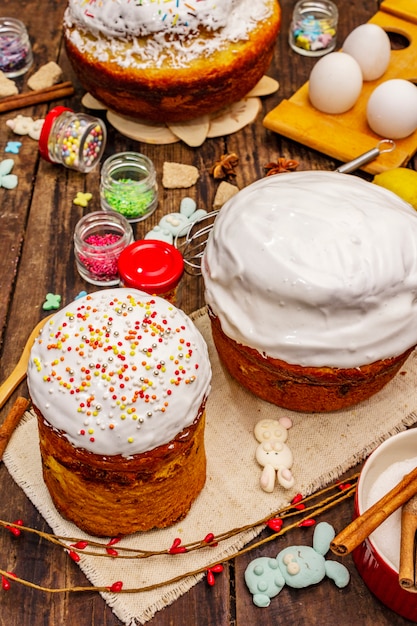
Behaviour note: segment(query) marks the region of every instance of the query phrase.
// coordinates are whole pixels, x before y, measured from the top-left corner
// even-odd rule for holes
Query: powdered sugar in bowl
[[[358,547],[354,551],[352,556],[359,573],[370,591],[386,606],[408,620],[417,622],[417,594],[403,589],[399,584],[399,566],[401,523],[401,511],[397,510]],[[395,486],[403,477],[417,466],[417,429],[411,429],[391,437],[379,446],[370,456],[363,468],[358,483],[355,500],[355,516],[359,516]]]

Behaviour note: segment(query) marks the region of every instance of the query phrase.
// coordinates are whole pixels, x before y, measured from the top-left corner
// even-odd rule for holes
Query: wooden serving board
[[[402,50],[392,50],[390,63],[384,75],[378,80],[364,82],[361,94],[353,108],[342,114],[326,114],[319,111],[310,104],[308,93],[308,81],[289,99],[284,100],[264,118],[263,123],[265,127],[342,162],[347,162],[374,148],[383,137],[373,133],[366,122],[366,108],[368,99],[377,85],[390,79],[397,78],[407,79],[415,83],[417,79],[417,0],[386,0],[387,10],[380,11],[368,22],[378,24],[387,32],[399,33],[409,39],[410,45]],[[392,152],[381,154],[378,158],[361,168],[365,171],[374,175],[386,170],[406,165],[417,150],[417,130],[405,139],[395,140],[396,148]],[[407,6],[406,20],[387,11],[391,6],[397,9],[401,6],[401,13],[405,15]]]
[[[417,0],[386,0],[380,4],[380,10],[390,13],[399,17],[407,21],[417,23]]]

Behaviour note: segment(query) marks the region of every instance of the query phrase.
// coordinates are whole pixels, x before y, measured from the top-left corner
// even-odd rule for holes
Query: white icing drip
[[[209,56],[227,44],[247,40],[254,27],[271,15],[271,0],[223,0],[219,1],[209,0],[187,3],[182,0],[165,0],[161,3],[150,0],[142,0],[135,4],[129,0],[70,0],[64,18],[64,24],[67,36],[81,52],[90,54],[102,62],[107,62],[112,57],[123,67],[139,68],[148,67],[160,67],[168,61],[173,67],[186,67],[191,59]],[[215,37],[200,37],[200,31],[215,33]],[[85,33],[90,33],[94,38],[86,38]]]
[[[194,421],[200,406],[210,390],[211,369],[206,345],[201,335],[192,322],[184,313],[163,299],[132,289],[108,289],[80,298],[57,313],[47,323],[34,343],[28,365],[28,386],[32,400],[52,427],[64,433],[72,444],[102,455],[122,454],[127,457],[147,451],[169,442]]]
[[[219,318],[224,332],[239,343],[249,346],[270,357],[305,366],[356,367],[400,354],[417,343],[417,214],[412,207],[391,192],[353,176],[331,172],[312,171],[281,174],[267,177],[243,189],[222,208],[209,239],[202,264],[206,301]]]

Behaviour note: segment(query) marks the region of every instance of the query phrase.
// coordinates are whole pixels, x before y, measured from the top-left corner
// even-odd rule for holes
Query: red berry
[[[217,564],[210,568],[214,573],[219,573],[223,572],[224,568],[222,564]]]
[[[118,555],[118,551],[112,548],[108,548],[107,546],[106,550],[107,554],[108,554],[113,557],[117,557]]]
[[[283,524],[283,520],[279,518],[273,518],[268,521],[267,526],[272,530],[275,532],[279,532],[282,528]]]
[[[311,527],[311,526],[315,525],[316,521],[314,519],[310,518],[302,521],[298,526],[301,527]]]
[[[78,562],[80,561],[80,557],[78,553],[72,550],[69,550],[68,553],[70,557],[74,562]]]
[[[2,575],[1,579],[2,581],[2,586],[3,590],[7,590],[6,591],[10,589],[10,581],[6,577]]]
[[[216,547],[218,544],[218,542],[214,541],[214,534],[212,533],[208,533],[210,534],[207,534],[203,541],[208,544],[212,547]]]

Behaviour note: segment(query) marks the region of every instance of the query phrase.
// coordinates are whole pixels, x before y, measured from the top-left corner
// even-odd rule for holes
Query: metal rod
[[[351,161],[340,166],[334,171],[341,173],[349,173],[357,169],[363,165],[373,160],[382,153],[389,152],[393,151],[396,147],[395,142],[389,139],[382,139],[377,145],[377,146],[369,150]],[[386,145],[386,147],[384,148],[381,147]]]

